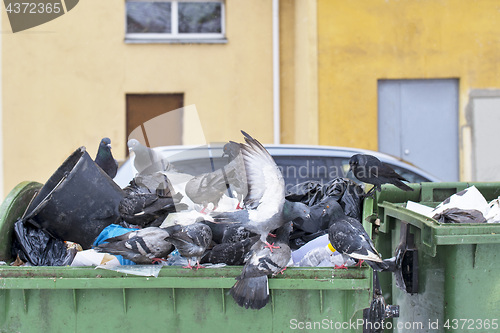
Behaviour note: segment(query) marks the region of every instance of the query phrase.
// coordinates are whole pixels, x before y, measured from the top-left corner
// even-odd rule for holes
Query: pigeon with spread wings
[[[267,242],[267,237],[270,231],[277,229],[287,222],[292,220],[301,214],[308,215],[305,205],[285,204],[285,186],[283,177],[280,170],[271,156],[261,143],[242,130],[246,143],[240,145],[240,149],[243,159],[246,171],[248,193],[244,200],[245,209],[231,212],[225,212],[213,216],[215,222],[241,222],[244,227],[250,231],[260,235],[260,239],[269,249],[278,248]]]

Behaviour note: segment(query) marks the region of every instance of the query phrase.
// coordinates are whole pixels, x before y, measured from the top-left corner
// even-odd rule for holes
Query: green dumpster
[[[345,270],[334,270],[330,268],[288,268],[284,274],[270,279],[271,302],[261,310],[249,310],[239,307],[228,293],[241,271],[241,267],[208,268],[195,271],[173,267],[163,267],[157,278],[137,276],[89,267],[13,267],[0,265],[0,332],[180,332],[272,332],[328,330],[346,332],[362,332],[362,309],[370,306],[371,298],[372,273],[367,266]],[[37,183],[24,182],[12,190],[0,208],[0,229],[6,236],[16,219],[22,215],[29,202],[41,185]],[[0,252],[7,260],[10,244],[3,241],[0,245]]]
[[[433,219],[406,209],[404,204],[409,200],[433,207],[452,195],[474,184],[488,202],[500,196],[500,183],[423,183],[412,185],[414,192],[404,192],[393,186],[384,186],[381,192],[376,195],[375,200],[365,200],[365,212],[379,218],[380,225],[376,239],[376,246],[386,258],[398,252],[403,254],[401,271],[382,281],[382,289],[387,293],[386,300],[400,306],[400,316],[392,322],[391,328],[396,332],[500,332],[500,223],[464,224],[442,224]]]

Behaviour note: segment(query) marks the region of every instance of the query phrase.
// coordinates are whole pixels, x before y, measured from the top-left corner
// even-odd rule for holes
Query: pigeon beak
[[[111,148],[111,144],[107,144],[107,146],[110,150]]]

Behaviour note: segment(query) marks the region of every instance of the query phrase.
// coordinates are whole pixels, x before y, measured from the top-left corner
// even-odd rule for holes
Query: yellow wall
[[[271,143],[273,138],[272,91],[272,2],[267,0],[226,0],[226,28],[228,43],[211,45],[159,44],[125,44],[124,39],[124,0],[84,0],[68,13],[50,22],[23,32],[2,34],[3,107],[4,193],[8,193],[19,181],[30,180],[45,182],[69,154],[83,144],[94,158],[100,138],[107,136],[111,138],[115,157],[119,159],[125,158],[125,93],[173,93],[184,92],[184,105],[195,104],[199,113],[207,141],[242,140],[239,130],[243,129],[265,143]],[[3,10],[2,31],[11,31],[6,14]]]
[[[281,106],[282,124],[281,133],[282,143],[313,144],[318,144],[319,140],[318,131],[318,87],[317,22],[316,1],[310,0],[280,0],[280,50]]]
[[[319,135],[321,144],[358,147],[377,150],[377,79],[459,78],[459,108],[461,163],[461,178],[468,178],[470,171],[470,141],[465,118],[465,108],[469,99],[468,94],[470,89],[500,88],[500,67],[497,62],[500,51],[500,3],[494,0],[471,1],[461,0],[424,0],[420,1],[406,0],[368,0],[364,1],[350,0],[318,0],[318,57],[319,79]]]

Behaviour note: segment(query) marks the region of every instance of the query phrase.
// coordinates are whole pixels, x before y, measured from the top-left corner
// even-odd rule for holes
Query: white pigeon
[[[166,159],[162,158],[160,154],[154,150],[141,144],[138,140],[134,139],[130,139],[127,144],[129,150],[135,152],[134,165],[139,174],[143,173],[148,174],[152,174],[157,172],[161,172],[171,169],[170,163]]]

